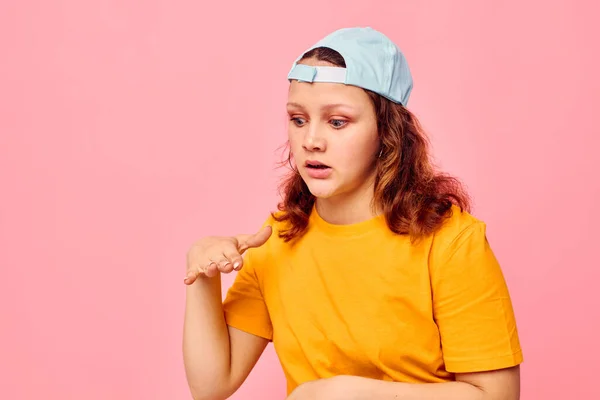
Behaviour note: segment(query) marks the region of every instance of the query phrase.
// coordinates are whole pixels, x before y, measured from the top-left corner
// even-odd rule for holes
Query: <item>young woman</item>
[[[187,379],[195,399],[226,399],[240,387],[267,345],[272,340],[287,379],[289,400],[382,399],[462,399],[517,400],[520,392],[519,365],[523,360],[511,301],[503,274],[486,238],[485,224],[469,214],[469,200],[456,179],[435,171],[430,162],[426,138],[416,118],[405,108],[412,88],[412,78],[402,53],[386,36],[370,28],[346,28],[326,36],[295,61],[288,76],[290,83],[288,102],[291,176],[283,183],[283,201],[256,234],[202,238],[189,250],[186,279],[187,293],[183,346]],[[220,274],[238,271],[234,282],[222,303]]]

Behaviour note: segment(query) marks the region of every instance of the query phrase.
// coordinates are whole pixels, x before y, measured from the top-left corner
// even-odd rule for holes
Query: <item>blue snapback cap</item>
[[[405,57],[399,48],[386,36],[380,32],[370,27],[353,27],[340,29],[326,36],[304,52],[301,56],[296,59],[288,75],[288,80],[295,80],[307,82],[319,82],[340,83],[360,87],[374,92],[394,102],[406,106],[408,102],[413,85],[413,80]],[[346,68],[327,66],[309,66],[298,63],[305,53],[317,47],[326,47],[337,51],[345,60]]]

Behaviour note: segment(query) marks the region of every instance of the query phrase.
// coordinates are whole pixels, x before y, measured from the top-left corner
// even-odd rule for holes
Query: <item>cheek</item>
[[[290,132],[288,135],[288,142],[290,150],[292,154],[297,153],[301,150],[302,146],[302,139],[301,135],[297,132]]]
[[[299,137],[297,134],[293,134],[291,133],[289,134],[288,135],[288,141],[291,147],[297,146],[299,142]]]
[[[364,170],[370,167],[373,161],[373,157],[371,154],[370,150],[363,147],[354,146],[345,153],[343,155],[345,165],[348,170],[353,172],[353,174],[362,174]]]
[[[370,167],[376,157],[379,146],[379,140],[376,134],[362,135],[357,135],[344,143],[339,147],[344,150],[340,152],[344,163],[351,169],[356,170],[361,170],[367,167]]]

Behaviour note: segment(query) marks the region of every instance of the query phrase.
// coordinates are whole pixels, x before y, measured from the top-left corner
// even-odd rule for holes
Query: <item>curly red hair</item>
[[[382,152],[377,164],[377,170],[374,188],[374,203],[383,211],[388,226],[394,233],[409,235],[413,241],[434,233],[451,214],[453,205],[457,205],[461,210],[470,211],[470,199],[459,180],[444,173],[436,171],[430,159],[428,139],[417,118],[406,108],[366,89],[375,107]],[[272,213],[273,218],[279,222],[288,221],[288,228],[279,231],[279,236],[287,242],[299,237],[305,232],[315,199],[296,169],[292,166],[292,171],[282,182],[280,188],[283,200],[278,204],[279,213]],[[301,59],[315,58],[340,67],[346,67],[343,57],[336,51],[328,48],[320,47],[307,52]],[[291,164],[291,154],[288,154],[285,164]]]

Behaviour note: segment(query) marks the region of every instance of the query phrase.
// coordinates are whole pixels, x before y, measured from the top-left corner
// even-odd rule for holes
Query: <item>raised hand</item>
[[[262,246],[268,240],[272,233],[272,227],[266,226],[254,234],[244,234],[236,236],[228,237],[209,236],[201,239],[194,243],[188,252],[187,257],[187,269],[184,283],[188,285],[194,283],[199,276],[203,274],[208,277],[213,277],[220,273],[229,273],[234,270],[239,271],[243,266],[243,260],[242,255],[249,248]]]

